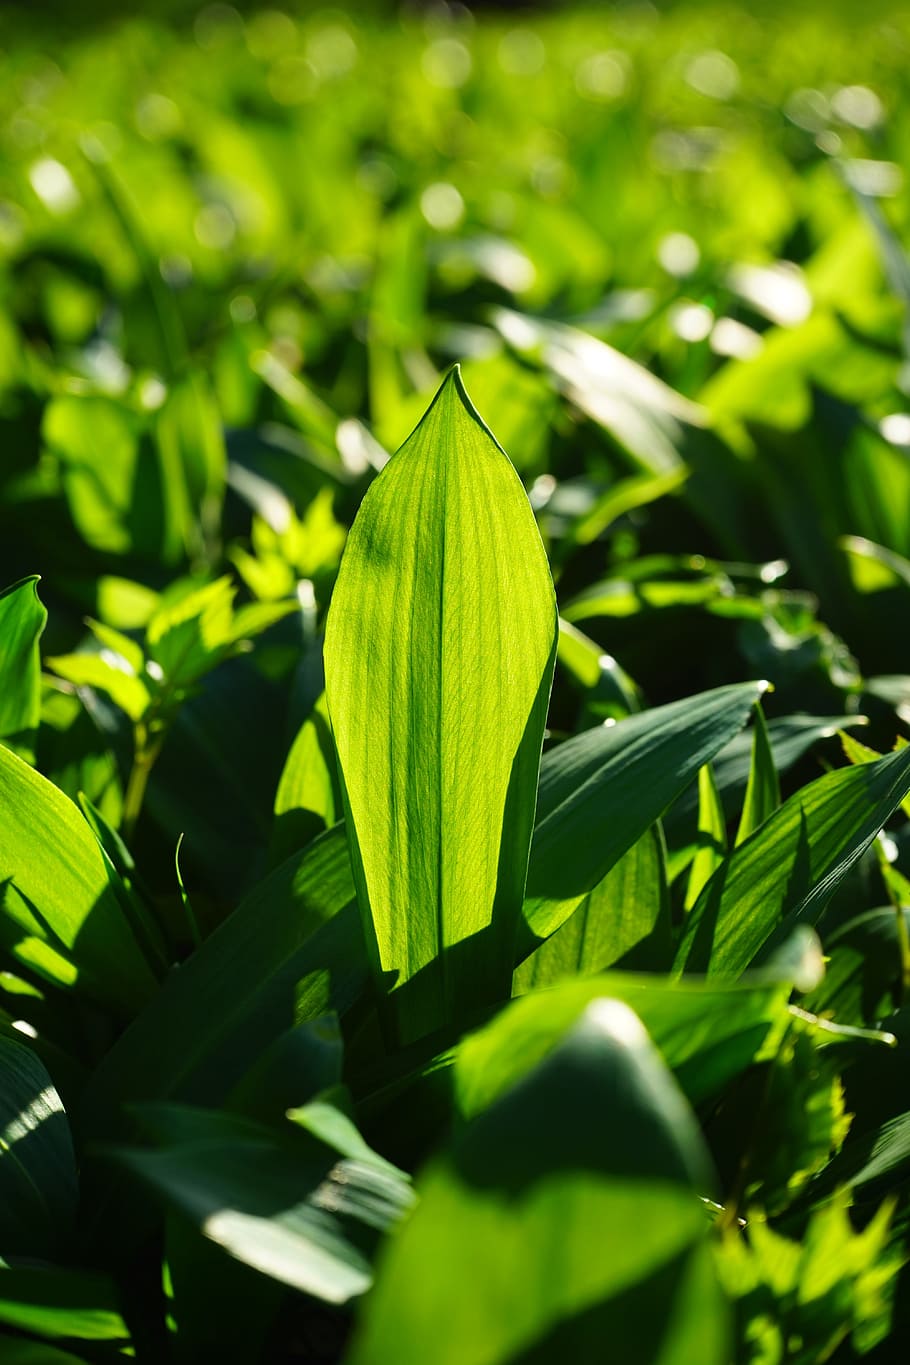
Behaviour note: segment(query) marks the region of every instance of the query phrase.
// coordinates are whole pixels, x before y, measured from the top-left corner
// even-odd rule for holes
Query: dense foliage
[[[634,5],[513,18],[441,6],[385,24],[348,13],[207,7],[181,26],[139,16],[56,32],[29,11],[0,14],[0,1357],[4,1365],[336,1361],[357,1365],[905,1361],[910,1340],[905,1267],[910,1257],[910,656],[910,297],[908,15],[873,1],[839,10]]]

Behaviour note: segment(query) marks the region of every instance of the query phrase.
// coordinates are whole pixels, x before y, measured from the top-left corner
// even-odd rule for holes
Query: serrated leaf
[[[397,1036],[404,1042],[463,1017],[471,1007],[508,996],[534,814],[537,774],[555,652],[556,611],[547,562],[529,503],[513,468],[474,410],[455,369],[443,384],[425,417],[368,492],[350,533],[329,613],[325,643],[326,693],[338,751],[354,872],[374,974]]]

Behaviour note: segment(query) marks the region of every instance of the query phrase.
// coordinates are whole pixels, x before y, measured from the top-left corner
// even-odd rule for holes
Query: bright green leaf
[[[703,887],[723,860],[727,845],[725,820],[710,764],[704,764],[698,772],[699,809],[696,852],[691,865],[684,905],[686,910],[691,909]]]
[[[572,912],[566,922],[516,969],[513,989],[518,993],[546,986],[566,976],[593,974],[621,961],[626,967],[638,970],[664,970],[672,960],[672,938],[661,836],[656,826],[647,831]]]
[[[31,1267],[17,1266],[0,1270],[0,1323],[47,1337],[85,1340],[126,1341],[130,1336],[121,1313],[118,1295],[112,1280],[100,1273],[57,1267]],[[49,1355],[48,1360],[52,1364],[54,1357]]]
[[[115,886],[113,868],[106,862],[89,826],[72,802],[49,781],[0,747],[0,878],[5,890],[0,929],[3,941],[16,958],[52,980],[68,985],[78,981],[80,989],[131,1017],[155,991],[155,982],[136,941]]]
[[[830,772],[798,791],[731,854],[704,889],[689,918],[676,963],[685,970],[729,974],[742,972],[797,922],[815,923],[836,887],[910,791],[910,751],[902,750],[870,763]]]
[[[530,506],[513,468],[470,404],[456,369],[446,380],[421,424],[372,485],[350,533],[330,610],[325,643],[326,689],[341,768],[354,870],[373,968],[400,1038],[407,1041],[463,1016],[470,1007],[507,997],[527,866],[541,744],[555,652],[556,616],[549,570]]]
[[[585,1365],[604,1360],[605,1342],[621,1342],[623,1357],[640,1365],[724,1362],[727,1358],[727,1318],[705,1241],[707,1222],[696,1198],[710,1186],[708,1165],[693,1116],[635,1016],[620,1002],[597,998],[546,1059],[463,1128],[450,1154],[425,1172],[418,1186],[420,1202],[413,1216],[387,1245],[350,1359],[353,1365],[393,1359],[400,1365],[487,1365],[565,1359]]]
[[[40,718],[41,691],[39,640],[48,616],[37,594],[38,577],[31,577],[0,591],[0,739],[30,762],[34,760],[34,740]]]
[[[735,842],[738,846],[763,823],[780,806],[780,788],[767,726],[760,704],[756,703],[754,711],[753,745],[746,791]]]
[[[534,934],[543,939],[555,931],[620,858],[662,814],[698,772],[745,724],[751,707],[765,684],[747,683],[716,689],[578,735],[546,753],[541,768],[537,816],[528,875],[525,918]],[[533,945],[533,937],[525,935],[526,953]]]

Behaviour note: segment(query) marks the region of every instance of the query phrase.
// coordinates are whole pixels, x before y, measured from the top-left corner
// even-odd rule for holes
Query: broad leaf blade
[[[123,1132],[121,1106],[126,1101],[179,1099],[201,1103],[220,1103],[267,1047],[296,1022],[321,1016],[330,1008],[347,1009],[363,990],[366,969],[362,942],[354,906],[344,831],[339,825],[271,873],[167,981],[156,997],[110,1051],[95,1074],[85,1100],[83,1123],[97,1136]]]
[[[0,1245],[5,1255],[51,1256],[66,1246],[73,1230],[78,1194],[76,1164],[68,1121],[56,1089],[42,1063],[27,1047],[0,1037]],[[0,1317],[2,1321],[2,1283],[0,1279]]]
[[[704,889],[692,911],[677,956],[677,966],[683,970],[735,974],[744,970],[799,922],[814,923],[841,880],[910,791],[910,749],[903,749],[876,761],[828,773],[795,794],[731,855]]]
[[[513,984],[516,993],[547,986],[560,979],[577,975],[590,975],[621,962],[624,967],[637,970],[665,970],[673,959],[673,941],[661,835],[656,825],[642,836],[570,915],[566,922],[525,960],[516,971]]]
[[[466,1009],[507,996],[526,873],[541,744],[555,652],[556,616],[551,577],[530,506],[514,470],[471,406],[456,369],[446,380],[420,425],[373,484],[352,527],[329,614],[325,645],[326,689],[342,774],[354,870],[374,971],[383,994],[389,993],[394,1031],[406,1042],[465,1015]]]
[[[745,725],[751,706],[766,685],[758,681],[720,688],[630,717],[616,724],[584,732],[550,751],[542,762],[536,826],[528,875],[525,919],[539,939],[552,934],[695,776],[700,768]],[[526,953],[533,947],[533,936],[527,936]]]
[[[280,1282],[332,1303],[343,1303],[371,1285],[370,1253],[377,1234],[395,1223],[414,1201],[407,1177],[374,1155],[362,1140],[358,1157],[340,1156],[335,1146],[298,1129],[276,1129],[214,1111],[174,1107],[151,1111],[152,1127],[159,1129],[160,1150],[115,1148],[116,1159],[152,1186],[199,1227],[201,1232],[231,1255]]]
[[[338,790],[337,769],[327,708],[323,693],[301,727],[292,745],[283,769],[276,794],[274,808],[275,817],[270,848],[272,861],[276,863],[289,856],[325,829],[332,827],[341,816],[341,798]]]
[[[633,1013],[618,1001],[599,999],[540,1065],[464,1127],[450,1156],[430,1167],[419,1188],[421,1201],[413,1217],[388,1244],[351,1358],[352,1365],[393,1359],[401,1365],[526,1362],[603,1360],[606,1342],[622,1342],[622,1358],[657,1365],[692,1360],[714,1365],[726,1359],[726,1314],[704,1239],[708,1227],[697,1198],[710,1183],[708,1165],[692,1114]]]

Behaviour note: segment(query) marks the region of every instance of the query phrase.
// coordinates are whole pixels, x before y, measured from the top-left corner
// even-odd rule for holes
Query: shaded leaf
[[[392,1358],[404,1365],[432,1360],[440,1365],[473,1365],[570,1359],[582,1365],[603,1361],[604,1341],[621,1340],[624,1355],[640,1363],[726,1360],[726,1314],[705,1244],[706,1222],[696,1197],[711,1181],[695,1120],[633,1013],[619,1002],[599,998],[540,1064],[463,1128],[450,1154],[425,1172],[419,1184],[420,1203],[411,1219],[387,1245],[350,1357],[353,1365]]]
[[[72,1235],[78,1196],[76,1164],[68,1122],[61,1101],[42,1062],[26,1047],[0,1036],[0,1245],[5,1255],[51,1256],[66,1245]],[[0,1321],[4,1320],[2,1302],[0,1298]],[[0,1279],[0,1296],[4,1286]]]

